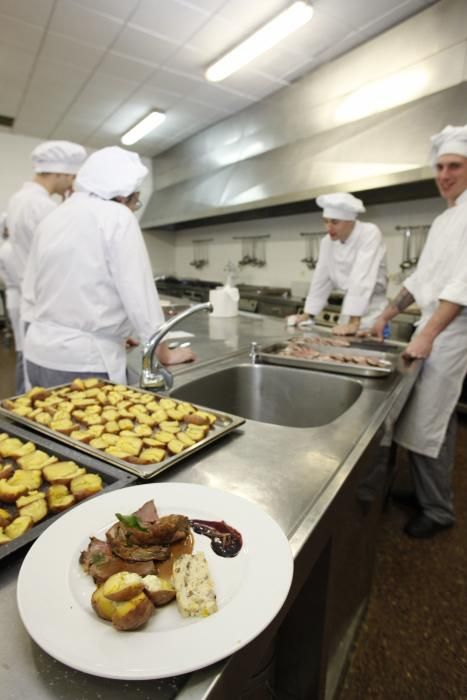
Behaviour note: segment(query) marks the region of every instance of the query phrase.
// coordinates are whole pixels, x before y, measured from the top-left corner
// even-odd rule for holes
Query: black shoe
[[[439,523],[429,518],[425,515],[421,514],[409,520],[404,529],[405,534],[415,538],[430,538],[442,531],[451,527],[452,527],[453,523]]]
[[[390,497],[392,501],[400,505],[413,508],[420,509],[420,505],[415,493],[411,491],[396,490],[390,492]]]

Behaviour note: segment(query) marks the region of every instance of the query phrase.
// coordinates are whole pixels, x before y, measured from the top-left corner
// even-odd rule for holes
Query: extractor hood
[[[436,195],[432,171],[428,164],[429,138],[447,124],[464,124],[467,120],[467,4],[462,0],[444,0],[407,21],[334,61],[321,67],[297,83],[280,91],[263,101],[189,139],[154,161],[155,188],[142,219],[142,228],[176,228],[302,211],[313,211],[315,197],[326,191],[348,191],[361,194],[367,204]]]

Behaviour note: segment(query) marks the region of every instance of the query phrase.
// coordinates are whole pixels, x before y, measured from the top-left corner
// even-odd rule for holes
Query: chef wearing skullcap
[[[439,192],[447,204],[447,209],[434,220],[416,269],[405,281],[400,292],[384,311],[373,328],[374,334],[381,336],[385,324],[415,301],[421,308],[421,321],[416,332],[403,354],[409,359],[418,358],[423,360],[423,366],[412,393],[397,422],[394,437],[396,442],[408,450],[415,492],[421,511],[405,525],[405,533],[413,537],[428,538],[453,525],[455,520],[452,489],[452,473],[455,455],[455,411],[467,368],[467,126],[448,126],[431,138],[431,159]]]
[[[78,172],[74,193],[38,226],[28,261],[23,287],[24,301],[34,299],[34,317],[26,333],[24,350],[29,378],[33,385],[50,386],[68,382],[76,377],[99,377],[126,384],[126,339],[135,334],[141,343],[145,343],[164,320],[143,236],[133,212],[139,205],[139,191],[147,170],[137,154],[113,146],[93,153]],[[159,349],[159,359],[166,364],[189,361],[195,358],[190,348],[169,349],[163,343]]]
[[[328,235],[322,239],[319,252],[319,257],[305,304],[304,314],[289,317],[288,324],[297,324],[314,317],[323,309],[332,290],[337,289],[344,291],[344,297],[339,324],[333,328],[333,333],[340,335],[354,335],[358,329],[370,327],[386,305],[387,270],[386,265],[386,249],[381,232],[375,224],[357,221],[358,214],[365,212],[365,208],[361,200],[348,193],[331,193],[317,197],[316,203],[323,209],[323,217]]]
[[[32,181],[25,182],[21,188],[10,199],[7,206],[7,220],[18,287],[21,287],[27,260],[36,228],[43,219],[58,206],[59,202],[53,196],[63,197],[71,189],[76,173],[86,157],[86,151],[81,145],[67,141],[48,141],[38,145],[31,153],[34,176]],[[21,365],[17,366],[17,394],[25,389]],[[31,320],[31,309],[25,308],[21,320],[20,329]],[[15,335],[16,348],[18,353],[23,340]],[[17,355],[19,362],[22,355]]]

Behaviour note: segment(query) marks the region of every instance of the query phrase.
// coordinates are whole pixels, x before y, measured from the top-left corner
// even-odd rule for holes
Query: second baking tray
[[[69,508],[59,513],[48,515],[19,537],[14,539],[10,542],[0,545],[0,561],[17,550],[33,541],[52,523],[72,508],[76,508],[81,502],[85,502],[91,498],[98,498],[100,494],[109,492],[123,487],[135,482],[137,478],[91,456],[43,436],[20,427],[11,422],[0,419],[0,433],[6,433],[11,437],[17,438],[24,442],[33,442],[37,448],[52,456],[56,456],[61,461],[73,461],[90,472],[99,474],[103,482],[103,488],[99,493],[73,505]],[[0,502],[0,507],[11,512],[16,511],[14,504]],[[11,459],[3,458],[5,462],[11,462]]]
[[[348,357],[355,356],[368,357],[382,362],[382,366],[378,367],[365,366],[343,361],[313,359],[279,354],[287,348],[288,342],[279,342],[268,346],[258,348],[254,354],[257,361],[267,364],[273,364],[292,367],[305,368],[321,371],[367,377],[386,377],[396,369],[399,356],[392,353],[385,353],[361,348],[343,347],[332,347],[315,343],[309,348],[326,355],[334,354]]]
[[[196,404],[192,404],[194,408],[214,414],[218,418],[205,437],[193,445],[188,447],[178,454],[169,456],[160,462],[148,464],[136,464],[124,460],[60,432],[51,429],[24,416],[16,414],[0,405],[0,414],[7,416],[9,420],[21,423],[33,430],[51,437],[54,439],[72,446],[76,449],[87,453],[99,459],[144,479],[149,479],[215,441],[244,423],[244,418],[224,413]],[[127,388],[142,394],[150,394],[155,400],[172,398],[133,387]],[[52,392],[69,385],[61,385],[47,390]],[[108,385],[116,384],[106,380],[102,383]],[[16,396],[9,399],[13,401],[20,397]],[[174,398],[177,404],[182,402]]]

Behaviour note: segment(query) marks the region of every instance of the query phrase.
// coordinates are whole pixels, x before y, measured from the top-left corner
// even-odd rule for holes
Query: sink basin
[[[238,364],[214,372],[174,389],[170,394],[175,398],[199,404],[256,421],[290,427],[301,427],[305,428],[323,426],[335,420],[351,407],[359,397],[362,391],[362,386],[358,381],[344,377],[294,368],[256,364]]]

